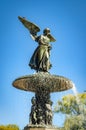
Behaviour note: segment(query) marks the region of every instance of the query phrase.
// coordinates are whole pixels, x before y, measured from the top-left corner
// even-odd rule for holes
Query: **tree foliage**
[[[0,128],[0,130],[19,130],[19,127],[16,125],[12,125],[10,124],[8,125],[4,126],[6,125],[1,125]]]
[[[72,116],[66,119],[64,125],[64,130],[86,130],[86,119],[83,115],[80,115],[76,116]]]
[[[86,93],[81,93],[83,94],[79,94],[75,96],[73,95],[67,95],[63,97],[61,101],[58,101],[54,111],[58,113],[58,112],[65,113],[63,114],[67,115],[64,123],[64,127],[63,130],[86,130]]]
[[[63,97],[61,101],[58,101],[56,106],[54,110],[56,112],[61,112],[65,114],[78,115],[83,113],[86,112],[86,93],[81,93],[83,94],[78,94],[77,96],[71,95],[67,95]]]

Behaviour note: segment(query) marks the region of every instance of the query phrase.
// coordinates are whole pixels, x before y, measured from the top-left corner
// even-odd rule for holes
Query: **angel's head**
[[[45,28],[43,31],[43,34],[46,35],[50,33],[50,29],[49,28]]]

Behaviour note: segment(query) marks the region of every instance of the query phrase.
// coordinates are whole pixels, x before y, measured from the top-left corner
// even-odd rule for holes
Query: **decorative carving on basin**
[[[73,86],[73,82],[67,78],[66,78],[62,76],[54,75],[50,75],[52,74],[45,72],[47,73],[43,72],[39,72],[39,73],[34,74],[21,77],[17,79],[13,82],[13,86],[19,89],[27,91],[36,92],[37,92],[38,89],[42,88],[48,91],[49,92],[57,92],[67,90],[72,88]]]

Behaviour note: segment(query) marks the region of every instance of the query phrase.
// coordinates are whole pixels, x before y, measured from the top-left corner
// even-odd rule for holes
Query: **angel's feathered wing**
[[[35,24],[27,20],[23,17],[18,16],[18,17],[21,22],[30,32],[31,33],[32,31],[33,34],[37,34],[38,31],[39,33],[40,29],[36,24]],[[56,41],[54,37],[50,34],[48,34],[48,36],[50,40],[50,42],[55,42]]]
[[[50,34],[48,34],[48,38],[50,39],[50,42],[55,42],[56,41],[54,37]]]
[[[31,33],[32,30],[35,34],[36,33],[40,31],[40,28],[35,24],[27,20],[23,17],[18,16],[19,19],[22,23]]]

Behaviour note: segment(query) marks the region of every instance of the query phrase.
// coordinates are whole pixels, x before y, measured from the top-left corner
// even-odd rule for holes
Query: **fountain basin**
[[[73,86],[73,82],[67,78],[63,77],[64,76],[54,75],[49,74],[51,73],[44,72],[40,72],[35,74],[25,76],[18,78],[14,81],[13,80],[13,85],[15,88],[27,91],[35,92],[39,89],[44,89],[48,91],[49,92],[55,92],[64,91],[72,88]]]

